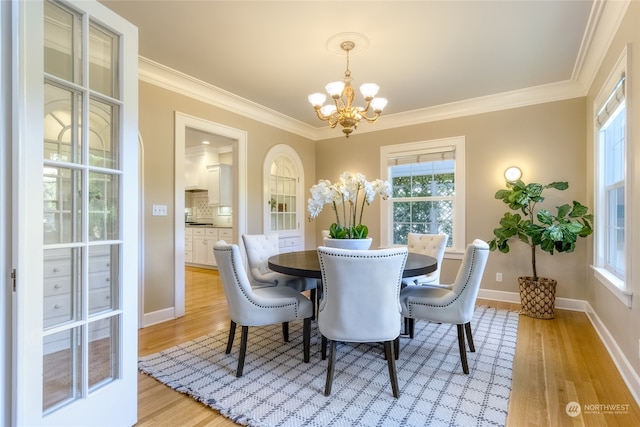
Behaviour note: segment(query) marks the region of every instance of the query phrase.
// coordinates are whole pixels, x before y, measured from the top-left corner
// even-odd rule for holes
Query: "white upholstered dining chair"
[[[408,233],[407,240],[407,247],[409,252],[430,256],[437,260],[437,270],[428,274],[414,277],[408,277],[403,279],[403,286],[412,285],[423,285],[440,286],[440,278],[441,266],[447,244],[448,238],[448,234],[430,234]]]
[[[457,324],[458,340],[461,361],[464,374],[469,373],[466,351],[465,332],[471,353],[475,351],[470,323],[474,314],[475,304],[481,281],[489,253],[489,247],[486,242],[476,239],[473,243],[468,245],[454,283],[449,287],[409,286],[403,288],[400,294],[400,302],[402,309],[402,316],[409,319],[409,334],[412,339],[414,334],[415,319],[419,319],[439,323]]]
[[[319,304],[318,327],[322,337],[330,340],[330,346],[325,395],[330,396],[335,365],[336,342],[384,342],[385,353],[394,397],[399,397],[399,392],[395,364],[398,353],[398,340],[400,332],[401,311],[398,301],[402,276],[408,252],[405,247],[371,250],[349,250],[321,246],[317,248],[322,276],[323,295]],[[392,342],[395,346],[395,357],[392,350]]]
[[[232,348],[235,334],[236,325],[241,325],[242,329],[240,350],[236,375],[238,377],[242,376],[247,345],[249,326],[263,326],[278,323],[282,323],[284,341],[289,342],[288,322],[296,320],[303,320],[303,356],[305,364],[309,362],[310,346],[310,331],[313,308],[311,301],[299,292],[286,286],[276,286],[253,289],[249,281],[242,262],[239,249],[237,245],[219,241],[214,246],[214,252],[221,281],[224,289],[231,321],[226,353],[229,354]]]

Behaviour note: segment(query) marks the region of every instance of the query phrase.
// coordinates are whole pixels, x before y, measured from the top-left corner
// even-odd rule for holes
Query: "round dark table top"
[[[318,255],[316,250],[307,250],[305,251],[283,253],[273,256],[268,259],[268,268],[274,271],[294,276],[321,279],[321,272]],[[437,269],[437,260],[433,257],[409,252],[403,273],[403,277],[412,277],[430,273]]]

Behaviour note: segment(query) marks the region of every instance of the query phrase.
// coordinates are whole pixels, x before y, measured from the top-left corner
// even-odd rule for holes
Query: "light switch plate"
[[[167,216],[167,205],[153,205],[152,211],[152,215],[155,216]]]

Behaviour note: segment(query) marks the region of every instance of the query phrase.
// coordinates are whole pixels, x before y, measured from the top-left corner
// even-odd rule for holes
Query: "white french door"
[[[13,267],[16,272],[16,285],[13,294],[13,366],[12,425],[123,426],[135,424],[137,418],[138,172],[137,113],[137,29],[96,1],[45,1],[13,1],[14,17],[12,32],[14,82],[12,95],[14,136],[13,145]]]

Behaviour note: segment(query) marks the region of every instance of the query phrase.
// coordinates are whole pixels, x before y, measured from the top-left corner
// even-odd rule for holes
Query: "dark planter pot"
[[[546,319],[550,319],[554,318],[555,299],[557,280],[540,277],[536,281],[531,277],[527,276],[518,278],[520,295],[522,307],[521,313],[533,318]]]

